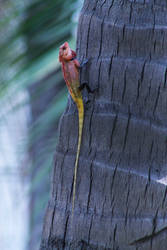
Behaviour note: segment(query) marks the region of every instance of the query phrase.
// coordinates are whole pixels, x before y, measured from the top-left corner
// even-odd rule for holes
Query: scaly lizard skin
[[[79,71],[80,65],[77,59],[76,58],[76,53],[70,48],[68,43],[66,41],[61,47],[60,45],[59,54],[59,60],[62,65],[62,69],[64,78],[69,91],[72,98],[76,104],[77,105],[79,120],[78,144],[77,149],[75,164],[74,175],[73,193],[72,212],[72,217],[73,215],[75,201],[76,187],[77,170],[81,144],[82,134],[84,115],[84,108],[83,101],[80,89],[79,90],[80,85],[79,78]]]

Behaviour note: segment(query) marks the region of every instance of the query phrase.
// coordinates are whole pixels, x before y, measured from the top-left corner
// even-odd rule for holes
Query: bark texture
[[[167,159],[167,28],[167,0],[90,0],[85,0],[79,21],[77,46],[78,58],[81,62],[86,58],[90,59],[85,70],[81,71],[81,82],[88,82],[92,89],[96,89],[94,93],[89,95],[89,102],[85,104],[85,118],[82,144],[77,179],[77,189],[73,222],[71,216],[71,207],[74,166],[77,145],[78,125],[78,119],[75,105],[71,102],[61,120],[59,143],[56,150],[53,174],[51,195],[45,219],[41,246],[41,250],[62,249],[80,249],[85,250],[89,249],[132,250],[167,250],[167,169],[166,165]]]

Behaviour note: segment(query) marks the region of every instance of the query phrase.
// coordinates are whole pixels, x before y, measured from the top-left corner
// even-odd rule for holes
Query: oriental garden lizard
[[[84,116],[84,108],[83,99],[82,97],[79,79],[79,74],[80,64],[76,58],[76,53],[70,48],[68,43],[66,41],[59,49],[59,60],[62,66],[62,70],[64,78],[65,81],[70,94],[72,98],[77,106],[78,112],[79,121],[78,140],[78,144],[77,148],[75,164],[74,173],[73,195],[72,208],[72,216],[73,216],[75,200],[76,188],[76,183],[77,173],[78,163],[80,151],[82,135]]]

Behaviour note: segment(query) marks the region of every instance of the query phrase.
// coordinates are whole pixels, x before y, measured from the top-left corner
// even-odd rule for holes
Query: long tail
[[[82,98],[78,98],[76,102],[76,103],[78,110],[79,123],[78,138],[78,143],[76,156],[75,165],[74,176],[73,193],[72,211],[72,218],[73,216],[75,202],[76,188],[77,171],[78,167],[78,163],[80,151],[82,136],[83,125],[84,117],[84,107]]]

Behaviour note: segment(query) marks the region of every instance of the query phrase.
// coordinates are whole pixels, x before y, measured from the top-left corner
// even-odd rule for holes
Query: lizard
[[[83,100],[81,92],[79,77],[79,73],[80,65],[79,61],[76,58],[76,52],[71,49],[67,41],[64,44],[60,46],[59,51],[59,62],[61,63],[63,75],[69,92],[77,107],[78,113],[78,120],[79,125],[78,132],[78,142],[76,155],[74,173],[73,191],[72,210],[72,215],[73,217],[75,201],[76,189],[77,171],[80,151],[82,138],[82,134],[84,118],[84,107]]]

